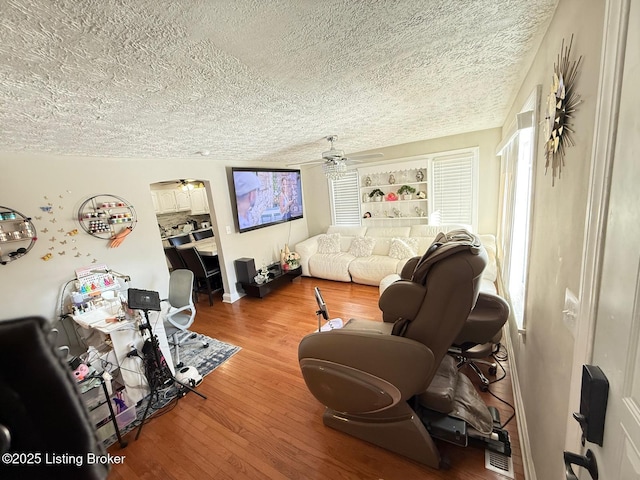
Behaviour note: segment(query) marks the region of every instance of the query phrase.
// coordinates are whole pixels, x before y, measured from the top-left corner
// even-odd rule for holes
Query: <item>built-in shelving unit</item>
[[[428,195],[427,162],[420,160],[411,161],[363,168],[358,169],[361,201],[362,224],[366,226],[384,225],[391,226],[403,226],[415,224],[427,223],[429,214]],[[414,192],[404,194],[398,193],[404,185]],[[374,193],[382,191],[383,195],[379,196]]]

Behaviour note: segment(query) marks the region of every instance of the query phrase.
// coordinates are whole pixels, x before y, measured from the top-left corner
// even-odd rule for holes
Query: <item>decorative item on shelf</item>
[[[416,181],[418,182],[422,182],[424,179],[424,171],[423,173],[422,169],[418,169],[417,173],[416,174]]]
[[[394,174],[390,174],[390,175],[388,179],[389,184],[394,185],[396,181]]]
[[[364,213],[363,218],[371,218],[372,216],[370,212],[365,212],[365,215]]]
[[[285,248],[280,252],[280,263],[284,271],[293,270],[299,267],[300,255],[295,252],[291,252],[287,244],[285,244]]]
[[[550,92],[547,101],[547,113],[544,124],[545,152],[546,161],[545,166],[545,174],[550,166],[552,170],[552,185],[555,185],[556,176],[560,177],[564,161],[566,146],[573,146],[574,142],[571,136],[574,132],[570,121],[577,106],[581,101],[574,88],[578,69],[582,60],[582,56],[572,63],[569,61],[573,38],[572,34],[569,45],[565,48],[563,39],[561,49],[557,63],[554,63],[554,73]]]
[[[416,198],[421,199],[426,199],[426,192],[422,191],[420,191],[416,194]]]
[[[370,176],[366,176],[365,180],[364,181],[364,185],[368,187],[371,186],[372,182],[372,180]]]
[[[411,200],[412,198],[412,194],[416,192],[416,190],[414,187],[405,184],[401,186],[398,190],[398,195],[402,195],[404,200]]]
[[[416,206],[415,208],[416,216],[419,217],[426,217],[426,212],[422,209]]]
[[[395,217],[397,218],[402,217],[402,214],[399,209],[395,208],[393,208],[393,212]]]
[[[263,264],[257,275],[254,278],[255,283],[260,284],[262,284],[269,280],[269,275],[268,268],[267,266]]]
[[[389,192],[386,197],[386,200],[389,201],[396,201],[398,200],[398,196],[393,192]]]
[[[362,196],[362,202],[365,203],[369,202],[370,200],[369,194],[365,192],[364,192]]]
[[[378,188],[376,188],[369,193],[369,197],[371,198],[375,201],[382,201],[383,196],[385,195],[383,191]]]

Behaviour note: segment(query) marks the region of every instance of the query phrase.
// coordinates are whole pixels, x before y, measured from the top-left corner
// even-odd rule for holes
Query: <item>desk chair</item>
[[[213,306],[213,293],[222,289],[221,273],[220,268],[207,267],[199,253],[195,247],[189,247],[187,248],[179,249],[178,252],[187,267],[194,275],[196,279],[195,288],[196,293],[206,292],[209,297],[209,305]]]
[[[211,228],[204,230],[191,233],[195,241],[197,241],[208,238],[214,237],[214,234]]]
[[[169,262],[171,266],[171,270],[184,269],[186,267],[182,259],[178,253],[176,247],[172,246],[168,247],[164,247],[164,251],[165,255]]]
[[[184,234],[186,235],[182,235],[174,237],[168,238],[170,245],[174,247],[188,243],[191,243],[191,236],[188,234]]]
[[[70,367],[64,363],[61,352],[54,346],[49,322],[40,316],[0,321],[0,413],[0,453],[21,453],[41,452],[42,462],[38,465],[6,465],[0,462],[0,479],[18,478],[100,480],[107,478],[108,466],[86,461],[88,454],[105,455],[106,451],[98,440]],[[81,465],[47,465],[44,461],[45,452],[50,455],[55,452],[84,459]]]
[[[196,333],[188,333],[188,328],[192,325],[195,319],[196,310],[192,300],[192,295],[194,279],[194,273],[187,269],[176,269],[171,272],[170,277],[168,298],[161,301],[168,303],[169,307],[165,315],[165,329],[167,337],[171,337],[171,342],[175,350],[174,359],[176,368],[180,368],[184,365],[180,360],[180,346],[187,344],[186,340],[196,338]],[[199,342],[203,348],[209,347],[207,342]]]

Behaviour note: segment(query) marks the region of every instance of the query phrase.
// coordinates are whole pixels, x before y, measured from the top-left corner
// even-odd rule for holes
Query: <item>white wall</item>
[[[279,260],[279,251],[287,241],[292,244],[308,237],[306,220],[302,219],[241,234],[236,232],[231,205],[228,171],[232,163],[218,163],[205,159],[117,159],[0,153],[3,186],[0,192],[0,205],[7,206],[33,218],[39,237],[33,249],[25,256],[0,268],[0,289],[3,307],[0,319],[28,315],[40,315],[52,320],[57,316],[60,291],[65,282],[75,277],[74,269],[91,264],[95,260],[132,277],[131,287],[160,291],[161,296],[166,295],[168,284],[168,272],[150,194],[150,183],[181,178],[198,178],[209,183],[212,194],[212,222],[221,254],[226,300],[238,299],[234,260],[241,257],[254,257],[257,264]],[[108,249],[106,240],[95,238],[82,231],[75,220],[77,209],[86,198],[97,194],[114,194],[124,198],[134,206],[138,221],[134,230],[118,249]],[[39,207],[53,203],[52,214],[43,213]],[[65,233],[77,228],[81,232],[72,238]],[[40,258],[51,252],[54,258],[46,262]],[[231,227],[231,234],[226,234],[226,225]]]
[[[497,227],[499,168],[499,160],[494,153],[501,137],[501,132],[499,128],[486,130],[386,147],[374,150],[384,154],[384,160],[392,161],[408,157],[479,146],[479,196],[478,233],[496,233]],[[328,208],[329,200],[328,184],[320,166],[304,167],[304,183],[307,221],[310,236],[321,233],[331,224],[331,216]]]
[[[573,33],[572,61],[583,55],[582,65],[576,83],[576,89],[582,100],[576,111],[573,123],[575,146],[568,148],[561,177],[552,188],[551,172],[545,175],[544,167],[545,161],[542,137],[538,138],[538,150],[533,207],[529,284],[525,308],[526,336],[518,335],[515,326],[511,329],[518,375],[525,409],[532,455],[538,479],[564,478],[562,457],[567,416],[574,339],[571,332],[563,325],[562,316],[565,288],[578,292],[581,272],[581,261],[589,175],[589,160],[593,142],[603,20],[605,1],[561,0],[551,23],[507,119],[512,119],[536,85],[542,84],[542,105],[546,105],[546,96],[550,89],[554,66],[564,38],[566,45]]]

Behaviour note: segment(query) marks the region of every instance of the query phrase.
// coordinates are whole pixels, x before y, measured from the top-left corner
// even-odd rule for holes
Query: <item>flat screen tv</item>
[[[236,219],[240,233],[276,224],[303,218],[303,202],[300,170],[292,169],[243,168],[233,167],[232,172]]]

